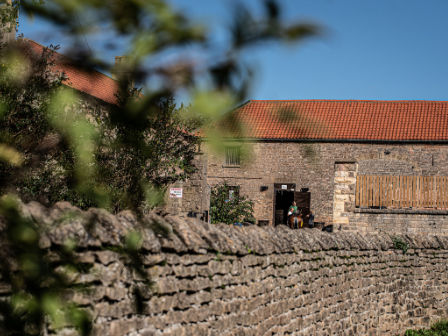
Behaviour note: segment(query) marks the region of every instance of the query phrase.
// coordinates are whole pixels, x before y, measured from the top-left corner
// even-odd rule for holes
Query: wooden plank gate
[[[444,176],[403,176],[381,175],[358,175],[356,183],[356,207],[372,207],[417,208],[448,208],[448,177]]]

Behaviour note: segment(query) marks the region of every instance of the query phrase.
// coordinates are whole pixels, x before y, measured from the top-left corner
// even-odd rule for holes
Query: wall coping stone
[[[355,208],[353,212],[356,213],[382,214],[399,214],[420,215],[448,215],[448,210],[429,210],[415,209],[417,210],[411,209],[371,209]]]
[[[306,253],[314,251],[333,250],[366,250],[374,251],[395,249],[390,237],[383,233],[374,233],[366,234],[347,232],[339,232],[330,233],[315,229],[290,230],[286,225],[262,227],[255,226],[247,227],[237,227],[224,224],[209,224],[193,218],[183,218],[175,216],[161,217],[154,213],[149,214],[140,219],[128,210],[115,215],[99,209],[91,209],[84,212],[66,202],[57,203],[51,208],[46,208],[37,202],[31,202],[27,204],[21,204],[21,213],[43,228],[41,240],[42,246],[49,248],[53,245],[61,245],[69,238],[76,238],[80,248],[98,247],[102,245],[116,246],[122,244],[125,240],[126,234],[133,230],[137,230],[142,235],[143,241],[142,250],[151,253],[191,253],[200,255],[212,251],[218,251],[224,254],[244,256],[253,253],[257,255],[265,255],[289,253]],[[420,248],[428,246],[432,248],[448,250],[448,237],[422,235],[407,233],[401,237],[410,243],[409,248]],[[173,234],[168,237],[164,237],[159,234],[154,234],[150,227],[154,225],[163,225]],[[97,224],[89,229],[89,224],[93,218]],[[67,217],[67,212],[75,215]],[[358,209],[365,211],[369,209]]]

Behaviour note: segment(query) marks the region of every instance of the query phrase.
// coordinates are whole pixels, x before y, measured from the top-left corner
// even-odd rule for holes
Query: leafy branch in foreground
[[[26,58],[16,64],[11,64],[6,54],[0,74],[0,91],[4,93],[0,99],[6,107],[0,120],[4,144],[21,154],[22,166],[10,162],[0,162],[0,193],[15,193],[25,201],[37,200],[49,207],[59,201],[67,201],[85,210],[94,206],[104,206],[115,213],[125,209],[142,210],[146,198],[144,184],[164,191],[168,184],[188,178],[195,170],[192,161],[199,140],[190,134],[207,120],[194,114],[189,106],[176,107],[173,98],[157,101],[157,112],[140,120],[137,127],[130,127],[122,117],[124,106],[131,99],[139,100],[137,91],[132,95],[117,94],[121,104],[110,111],[95,108],[84,102],[80,102],[72,97],[69,89],[63,86],[64,75],[53,70],[55,50],[48,48],[40,55]],[[23,40],[10,47],[12,54],[29,52],[30,45]],[[17,76],[25,77],[30,76],[29,80],[18,83],[13,79]]]
[[[78,256],[86,250],[80,247],[76,239],[67,237],[62,245],[44,243],[48,236],[43,236],[44,231],[51,229],[23,214],[21,210],[21,203],[11,197],[3,197],[0,201],[0,241],[2,245],[0,252],[0,287],[4,296],[0,303],[0,332],[4,335],[37,335],[52,330],[56,331],[65,328],[75,329],[82,335],[89,335],[92,327],[93,312],[90,307],[78,307],[68,299],[75,293],[85,293],[89,295],[95,289],[88,284],[78,281],[84,274],[93,274],[92,265],[83,261]],[[145,267],[142,252],[143,239],[138,230],[157,228],[154,232],[169,237],[170,233],[166,227],[161,229],[162,224],[154,224],[154,219],[149,219],[142,227],[131,230],[127,233],[121,245],[102,248],[112,250],[123,263],[131,277],[131,289],[136,314],[142,314],[145,309],[145,300],[149,299],[155,290],[154,284]],[[85,233],[89,232],[89,236],[95,236],[95,226],[100,220],[95,216],[88,217],[81,213],[68,213],[57,220],[61,223],[82,223]]]
[[[263,12],[248,10],[241,4],[232,16],[226,41],[218,46],[209,30],[163,0],[139,1],[127,0],[105,1],[80,0],[74,1],[47,0],[45,6],[41,0],[22,0],[21,15],[38,15],[45,20],[57,24],[58,30],[80,38],[80,17],[88,39],[101,27],[109,27],[102,39],[110,41],[108,47],[123,49],[122,41],[126,39],[128,53],[134,56],[132,71],[152,89],[141,93],[121,82],[117,95],[123,98],[118,106],[103,110],[94,106],[86,106],[83,96],[70,88],[70,78],[55,70],[54,48],[47,49],[40,55],[33,54],[24,40],[0,48],[0,192],[27,195],[48,205],[61,200],[66,200],[84,209],[95,205],[115,211],[125,209],[142,210],[141,199],[152,205],[159,199],[161,186],[191,173],[191,152],[196,140],[191,135],[197,120],[179,128],[178,117],[186,111],[206,119],[219,116],[247,97],[255,70],[246,60],[248,50],[278,42],[298,42],[319,32],[318,26],[298,22],[287,23],[281,15],[280,6],[273,0],[264,1]],[[73,287],[70,280],[73,275],[89,271],[88,267],[72,257],[77,248],[76,242],[68,241],[58,250],[55,264],[38,242],[44,230],[27,217],[21,216],[17,203],[11,198],[5,198],[0,204],[1,273],[3,286],[9,291],[0,301],[0,326],[4,335],[21,335],[45,333],[47,329],[73,325],[84,336],[92,325],[89,310],[78,307],[64,296],[67,290],[89,290],[84,287]],[[117,250],[129,257],[129,265],[140,278],[135,284],[136,310],[144,310],[143,299],[150,280],[145,276],[139,252],[141,241],[133,232]],[[214,220],[229,222],[252,219],[252,202],[242,198],[240,203],[218,202],[213,211],[217,214],[224,210],[229,216]],[[104,70],[111,69],[105,61],[85,58],[91,54],[77,47],[80,52],[74,65],[83,67],[87,74],[95,72],[87,66],[93,61]],[[178,109],[170,98],[184,93],[193,106]],[[8,11],[12,16],[3,15],[2,24],[17,22],[17,11]],[[154,224],[154,228],[164,234],[170,233]],[[165,57],[175,51],[175,57]]]
[[[0,154],[5,159],[1,170],[0,193],[16,193],[26,200],[37,200],[49,206],[60,200],[66,200],[83,209],[94,206],[106,208],[113,212],[129,209],[140,212],[148,202],[147,189],[163,191],[170,183],[188,178],[195,170],[191,162],[198,139],[191,135],[208,120],[221,115],[247,96],[254,71],[245,60],[245,53],[261,46],[279,42],[298,42],[307,37],[317,35],[320,30],[316,25],[299,22],[286,22],[276,1],[268,0],[264,2],[263,11],[257,15],[240,3],[236,7],[230,23],[229,37],[224,44],[218,46],[213,41],[210,31],[165,1],[136,1],[120,0],[112,2],[81,0],[68,3],[57,0],[40,1],[25,0],[20,3],[22,15],[38,15],[58,25],[59,29],[75,36],[80,33],[80,17],[88,38],[100,26],[108,26],[107,34],[120,34],[129,42],[127,49],[134,59],[127,66],[141,81],[149,84],[152,90],[137,90],[129,86],[130,80],[122,81],[117,89],[118,105],[101,108],[87,104],[77,91],[69,89],[71,78],[55,70],[57,61],[60,57],[48,49],[36,57],[31,50],[20,52],[13,43],[8,52],[1,55],[0,80],[2,106],[0,116]],[[81,67],[86,74],[95,72],[86,65],[95,62],[101,69],[110,70],[108,64],[97,59],[87,59],[81,49],[70,66]],[[186,94],[193,106],[176,107],[172,98],[180,93]],[[176,50],[176,58],[166,63],[164,54]],[[119,47],[119,39],[111,38],[108,48]],[[18,18],[4,14],[3,19],[16,23]],[[158,201],[154,196],[150,207]],[[199,60],[190,55],[201,55]],[[24,41],[20,48],[26,49]]]
[[[80,270],[81,265],[77,263],[73,253],[75,245],[69,242],[62,246],[57,256],[58,263],[52,263],[47,250],[40,247],[41,230],[38,225],[28,218],[24,217],[19,210],[19,205],[16,200],[10,197],[4,197],[0,202],[0,210],[1,220],[0,237],[2,245],[0,252],[0,262],[1,282],[9,287],[8,300],[0,300],[0,314],[2,318],[0,322],[0,330],[6,335],[19,335],[38,334],[47,329],[49,323],[56,329],[66,325],[72,325],[83,335],[87,335],[90,329],[90,316],[86,310],[78,308],[69,302],[64,302],[63,296],[71,286],[70,278]]]

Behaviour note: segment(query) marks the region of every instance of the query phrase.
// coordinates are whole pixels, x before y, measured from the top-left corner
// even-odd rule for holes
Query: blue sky
[[[381,100],[448,100],[448,19],[448,0],[377,0],[373,1],[357,0],[282,0],[283,16],[285,21],[304,20],[320,24],[326,29],[323,37],[307,40],[298,46],[272,45],[267,48],[254,49],[246,54],[245,59],[257,67],[257,75],[249,99],[358,99]],[[211,27],[217,41],[225,38],[223,27],[227,24],[231,13],[232,0],[170,0],[172,4]],[[62,48],[70,44],[70,39],[57,33],[57,29],[38,19],[32,22],[21,17],[19,32],[45,45],[60,44]],[[94,52],[111,61],[117,52],[105,51],[99,41],[92,39],[89,43]],[[245,0],[244,3],[255,11],[260,9],[258,0]]]

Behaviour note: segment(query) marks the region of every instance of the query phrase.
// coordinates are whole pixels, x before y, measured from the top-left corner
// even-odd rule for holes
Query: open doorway
[[[274,225],[276,226],[282,224],[286,224],[288,210],[294,200],[295,184],[274,184]]]

